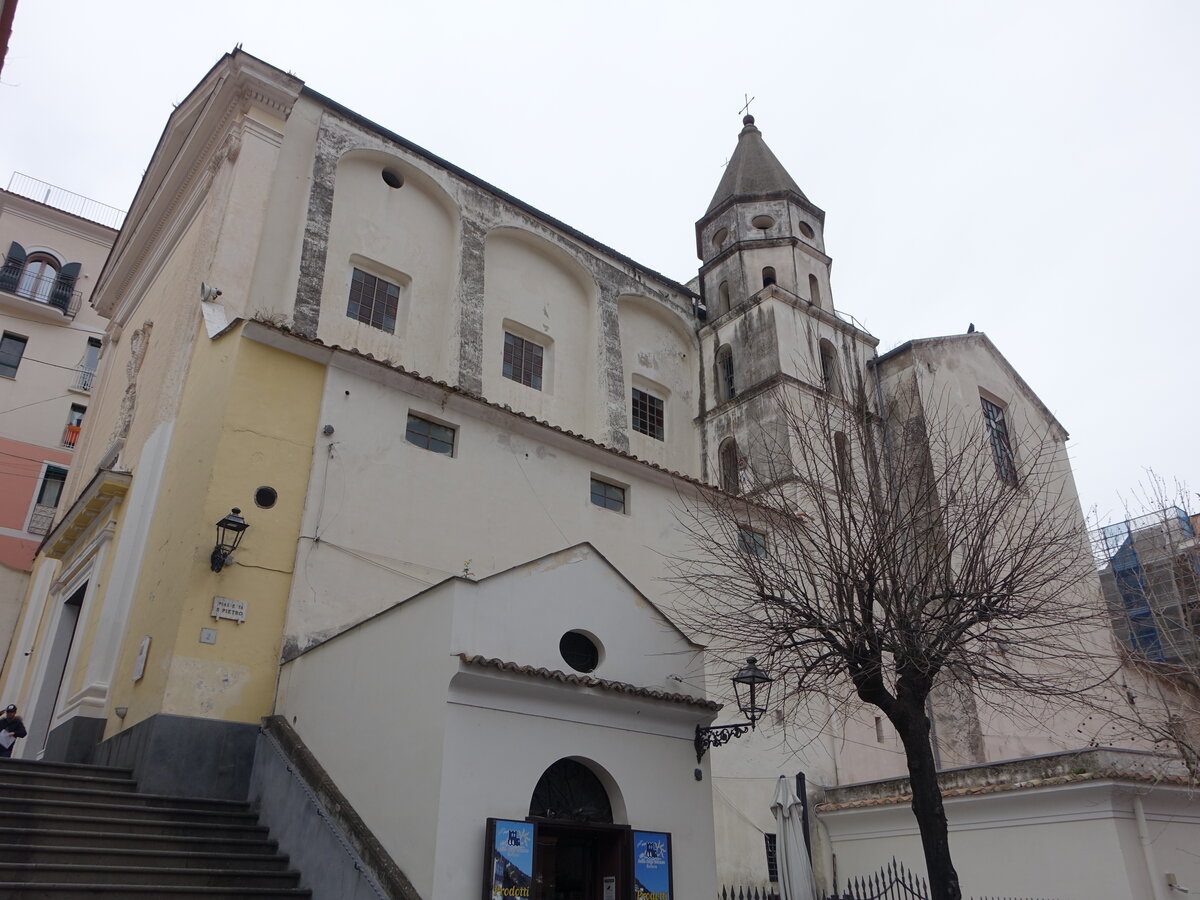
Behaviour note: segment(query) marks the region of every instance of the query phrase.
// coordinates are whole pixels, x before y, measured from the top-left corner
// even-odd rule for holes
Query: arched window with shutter
[[[74,315],[75,286],[82,268],[80,263],[64,263],[48,251],[26,251],[22,245],[14,241],[10,245],[0,272],[0,289],[32,301],[55,307],[67,315]]]

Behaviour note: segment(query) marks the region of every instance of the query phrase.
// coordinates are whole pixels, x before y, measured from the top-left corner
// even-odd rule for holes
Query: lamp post
[[[758,667],[756,658],[750,657],[743,668],[732,678],[739,710],[748,721],[729,725],[708,727],[696,726],[695,746],[699,763],[709,747],[721,746],[755,728],[756,722],[766,712],[770,686],[773,679]]]
[[[217,532],[217,541],[210,558],[211,570],[219,573],[228,562],[230,557],[240,543],[242,536],[250,524],[240,515],[241,509],[234,508],[216,524]]]

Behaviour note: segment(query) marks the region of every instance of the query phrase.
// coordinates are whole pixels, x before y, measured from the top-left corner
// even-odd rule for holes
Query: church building
[[[38,553],[2,680],[4,698],[22,706],[32,737],[17,748],[24,757],[131,765],[141,783],[162,792],[243,798],[261,788],[262,718],[277,717],[311,753],[421,898],[472,896],[481,884],[553,898],[714,897],[719,884],[765,883],[771,878],[772,793],[780,773],[831,787],[904,775],[898,742],[865,717],[788,724],[768,714],[752,734],[696,758],[696,728],[741,721],[727,669],[705,658],[705,636],[680,630],[664,563],[688,548],[676,519],[681,505],[746,493],[748,472],[770,470],[789,443],[779,401],[848,396],[862,378],[900,379],[918,370],[943,385],[979,429],[1035,427],[1067,467],[1063,502],[1079,510],[1065,455],[1066,433],[983,333],[915,341],[881,357],[877,339],[834,306],[823,211],[804,194],[747,115],[718,188],[695,225],[699,278],[681,284],[592,239],[240,50],[223,57],[172,113],[90,299],[106,325],[91,402],[55,519]],[[1048,729],[991,733],[977,711],[950,704],[932,709],[951,766],[1077,750],[1077,736]],[[813,820],[813,859],[819,882],[832,891],[841,839]]]

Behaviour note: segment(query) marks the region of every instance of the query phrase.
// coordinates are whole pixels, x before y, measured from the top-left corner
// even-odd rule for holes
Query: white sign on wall
[[[149,649],[151,642],[151,637],[147,635],[143,637],[135,663],[133,678],[135,682],[140,680],[143,677]]]
[[[247,605],[246,601],[241,601],[219,596],[214,596],[211,614],[214,619],[229,619],[239,622],[245,622]]]

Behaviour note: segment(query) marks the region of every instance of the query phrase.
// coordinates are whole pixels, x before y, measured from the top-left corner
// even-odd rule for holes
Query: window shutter
[[[21,272],[23,270],[26,257],[26,251],[20,244],[14,241],[10,245],[3,267],[0,271],[0,290],[12,292],[16,289]]]
[[[70,305],[75,284],[81,269],[81,263],[68,263],[60,269],[51,294],[50,303],[67,314]]]

